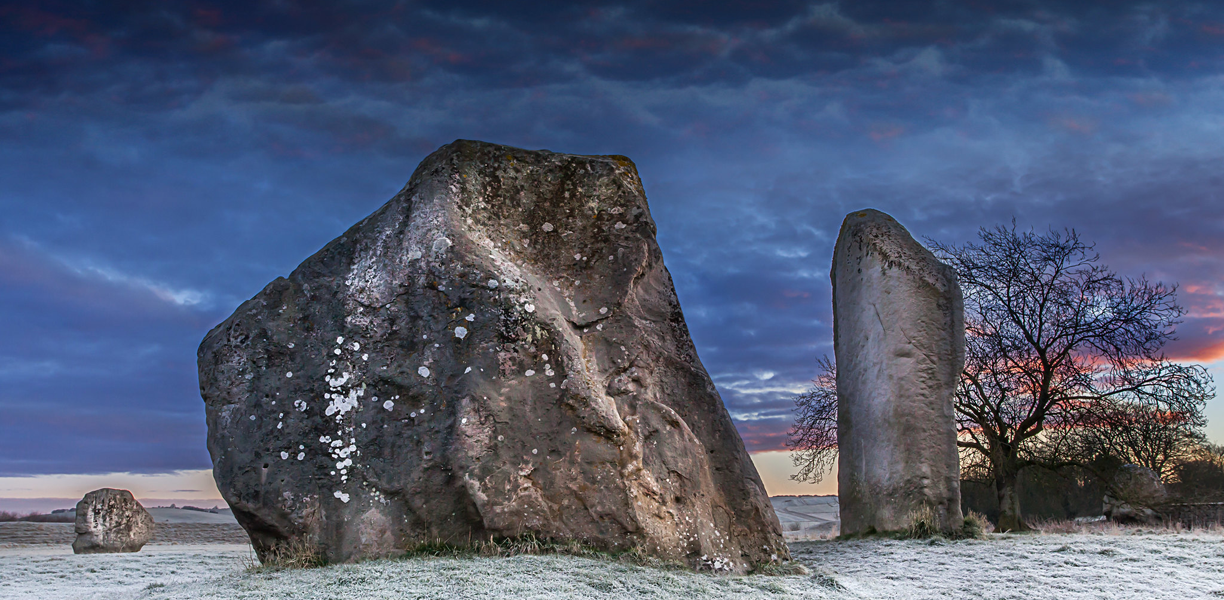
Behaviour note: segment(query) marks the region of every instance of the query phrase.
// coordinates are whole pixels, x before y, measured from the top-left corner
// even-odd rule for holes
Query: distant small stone
[[[1103,498],[1103,512],[1106,518],[1122,523],[1154,524],[1160,520],[1159,508],[1168,501],[1168,494],[1158,475],[1151,468],[1128,464],[1119,468]]]
[[[151,515],[133,496],[130,491],[106,488],[90,492],[77,504],[75,530],[77,537],[72,546],[75,554],[137,552],[152,538],[154,521]]]

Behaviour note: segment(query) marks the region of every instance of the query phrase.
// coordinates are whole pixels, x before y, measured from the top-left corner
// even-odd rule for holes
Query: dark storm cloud
[[[616,4],[431,2],[289,3],[280,2],[30,3],[0,8],[0,320],[12,343],[0,347],[0,473],[155,471],[208,466],[194,366],[195,344],[236,306],[391,197],[427,153],[459,137],[578,153],[628,154],[639,166],[665,253],[697,347],[751,450],[781,449],[794,393],[804,388],[819,354],[831,353],[829,260],[842,215],[868,205],[890,212],[919,236],[954,242],[972,239],[978,227],[1016,220],[1021,228],[1077,228],[1121,274],[1178,283],[1189,313],[1170,355],[1200,362],[1224,357],[1224,201],[1221,197],[1224,9],[1195,3],[910,2],[739,2],[629,2]]]

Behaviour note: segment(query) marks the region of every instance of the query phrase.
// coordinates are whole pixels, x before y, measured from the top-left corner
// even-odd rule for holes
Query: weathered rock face
[[[207,335],[199,349],[199,371],[216,482],[262,558],[286,539],[306,539],[330,562],[391,554],[424,541],[465,542],[530,533],[553,540],[573,540],[612,551],[632,548],[702,568],[740,572],[754,564],[789,558],[780,527],[754,466],[689,338],[635,167],[626,157],[568,155],[459,140],[426,157],[400,194],[282,278],[275,280]]]
[[[1121,467],[1114,476],[1110,490],[1103,497],[1103,512],[1106,517],[1117,522],[1151,524],[1161,521],[1161,516],[1158,511],[1168,500],[1168,493],[1158,475],[1151,468],[1128,464]]]
[[[76,506],[75,530],[77,537],[72,546],[75,554],[137,552],[153,537],[154,520],[145,508],[126,490],[104,488],[87,493]]]
[[[882,212],[868,209],[849,214],[844,220],[835,249],[832,271],[838,402],[839,494],[842,534],[901,530],[909,524],[911,515],[925,506],[933,510],[942,529],[951,530],[962,526],[953,394],[964,363],[963,300],[954,270],[916,242],[898,222]]]

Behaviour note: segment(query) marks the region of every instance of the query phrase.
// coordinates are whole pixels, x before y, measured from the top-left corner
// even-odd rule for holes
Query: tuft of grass
[[[772,576],[801,576],[809,574],[809,570],[803,565],[796,561],[789,561],[787,562],[773,562],[761,565],[756,568],[752,573]]]
[[[561,554],[580,556],[603,556],[608,554],[575,541],[561,542],[540,538],[531,533],[527,533],[514,537],[502,537],[475,541],[465,544],[455,544],[439,539],[423,541],[399,554],[403,558],[426,557],[451,557],[468,556],[507,557],[520,555]]]
[[[1122,524],[1109,520],[1086,520],[1047,519],[1033,521],[1031,524],[1035,532],[1042,535],[1061,534],[1129,535],[1136,534],[1175,534],[1193,532],[1212,534],[1224,534],[1224,525],[1214,523],[1203,526],[1188,527],[1182,523],[1170,522],[1155,524]]]
[[[971,511],[965,516],[960,527],[951,531],[941,531],[934,509],[928,506],[923,506],[909,513],[907,526],[901,530],[881,532],[869,527],[867,531],[857,534],[842,534],[835,539],[842,541],[860,539],[883,538],[906,540],[929,540],[936,542],[943,540],[989,539],[988,533],[994,528],[985,517],[978,513]]]
[[[844,591],[845,587],[841,584],[832,576],[824,572],[818,572],[812,575],[812,579],[816,584],[833,591]]]
[[[936,537],[941,537],[941,533],[934,510],[930,506],[924,505],[909,514],[908,518],[909,524],[897,535],[901,539],[928,539]]]
[[[957,532],[953,532],[952,539],[988,539],[988,533],[993,527],[985,516],[974,511],[969,511],[964,517],[963,523],[961,529]]]
[[[313,568],[324,566],[327,562],[316,547],[304,538],[298,537],[281,542],[271,549],[259,564],[248,565],[248,572],[261,572]]]
[[[558,541],[539,537],[529,532],[515,537],[497,537],[486,540],[475,540],[461,545],[440,539],[422,541],[396,555],[400,559],[424,558],[509,557],[524,555],[564,555],[614,561],[663,570],[683,570],[692,571],[693,567],[680,561],[661,559],[636,546],[621,551],[601,549],[572,540]],[[283,542],[274,548],[261,564],[252,557],[245,568],[249,572],[262,572],[319,567],[327,563],[315,547],[300,538]],[[797,561],[756,565],[753,572],[770,575],[807,575],[807,569]]]

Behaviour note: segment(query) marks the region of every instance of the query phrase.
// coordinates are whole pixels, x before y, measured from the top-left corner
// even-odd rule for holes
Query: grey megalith
[[[917,242],[895,219],[879,211],[868,209],[847,214],[836,242],[832,270],[838,405],[838,481],[842,535],[906,529],[914,515],[928,506],[944,532],[960,528],[963,521],[960,503],[959,469],[953,396],[964,364],[964,329],[963,300],[954,270]]]
[[[690,339],[634,164],[622,156],[579,156],[458,140],[425,157],[401,193],[297,267],[287,278],[278,278],[209,333],[199,348],[199,373],[215,480],[262,559],[284,541],[303,540],[331,562],[394,554],[423,542],[465,543],[524,535],[616,551],[629,550],[723,572],[743,572],[757,565],[790,558],[760,478]]]

